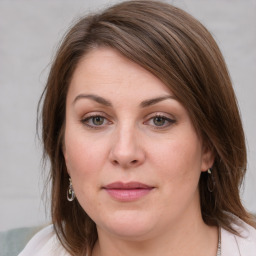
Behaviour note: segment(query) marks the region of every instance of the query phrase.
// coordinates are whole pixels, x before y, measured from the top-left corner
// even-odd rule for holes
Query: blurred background
[[[40,225],[50,221],[50,204],[45,204],[47,196],[42,197],[44,178],[47,174],[47,170],[43,172],[41,157],[41,144],[36,135],[37,104],[45,84],[49,70],[50,65],[59,42],[68,27],[78,18],[89,12],[100,10],[118,1],[110,0],[53,0],[36,1],[28,0],[0,0],[0,231],[20,227]],[[248,171],[241,193],[244,204],[249,211],[256,213],[256,85],[256,0],[178,0],[176,1],[165,1],[180,7],[197,18],[210,30],[220,47],[225,58],[231,75],[241,111],[248,147]]]

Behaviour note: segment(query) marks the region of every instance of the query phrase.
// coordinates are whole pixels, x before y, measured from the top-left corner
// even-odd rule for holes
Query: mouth
[[[114,182],[103,187],[104,190],[114,199],[118,201],[126,202],[133,201],[137,200],[149,194],[155,187],[138,182],[131,182],[127,183],[119,182]]]

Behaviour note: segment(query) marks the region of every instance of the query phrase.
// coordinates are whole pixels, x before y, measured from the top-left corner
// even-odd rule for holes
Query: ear
[[[213,148],[208,146],[209,145],[203,145],[202,157],[201,166],[201,170],[202,172],[206,171],[213,166],[215,158],[215,155],[213,151]]]

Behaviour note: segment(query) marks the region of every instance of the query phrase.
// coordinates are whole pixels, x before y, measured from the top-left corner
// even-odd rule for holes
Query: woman
[[[256,234],[254,221],[241,204],[239,189],[246,170],[246,151],[243,131],[235,96],[225,63],[218,47],[209,32],[195,19],[183,11],[168,4],[151,1],[129,1],[114,6],[101,13],[83,18],[68,32],[58,51],[50,72],[44,95],[42,114],[44,150],[51,162],[52,202],[52,225],[44,229],[35,236],[20,255],[90,255],[94,256],[123,255],[200,255],[251,256],[256,254]]]

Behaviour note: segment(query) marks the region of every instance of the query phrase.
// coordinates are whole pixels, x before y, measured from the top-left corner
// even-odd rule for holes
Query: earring
[[[209,192],[212,193],[214,191],[215,187],[215,183],[214,178],[212,173],[212,169],[210,167],[207,172],[208,172],[207,187]]]
[[[69,178],[69,186],[67,192],[67,200],[70,202],[74,200],[75,196],[75,195],[72,184],[71,178]]]

